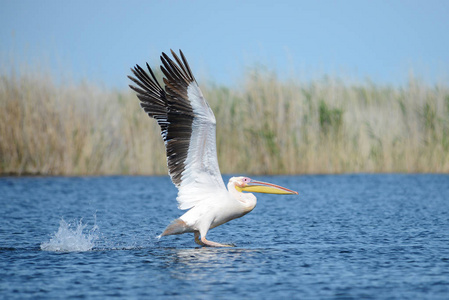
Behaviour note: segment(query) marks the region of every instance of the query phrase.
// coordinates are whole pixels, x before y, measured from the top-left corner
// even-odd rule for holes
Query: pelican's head
[[[289,189],[273,184],[254,180],[250,178],[246,177],[232,177],[229,181],[229,183],[233,183],[237,191],[242,192],[244,191],[249,192],[267,193],[272,194],[298,194],[298,192]]]

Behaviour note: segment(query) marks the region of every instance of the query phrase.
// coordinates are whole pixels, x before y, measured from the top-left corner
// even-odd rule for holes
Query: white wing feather
[[[216,149],[216,120],[212,110],[209,106],[196,82],[191,82],[188,88],[188,96],[195,115],[192,125],[192,134],[184,171],[182,174],[182,182],[179,188],[177,200],[179,209],[188,209],[198,204],[199,202],[206,201],[212,197],[220,190],[226,190],[219,168]]]

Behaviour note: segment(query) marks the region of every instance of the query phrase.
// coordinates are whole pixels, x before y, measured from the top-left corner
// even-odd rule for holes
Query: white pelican
[[[242,191],[278,194],[299,194],[296,192],[280,186],[253,180],[247,177],[234,177],[230,179],[226,189],[219,168],[216,151],[216,122],[214,114],[203,95],[181,50],[180,53],[181,59],[171,50],[176,63],[163,52],[161,58],[162,63],[161,68],[164,75],[165,90],[161,87],[147,62],[148,69],[151,77],[138,64],[132,71],[136,78],[128,76],[137,86],[129,85],[137,94],[141,102],[141,106],[148,115],[157,121],[161,129],[161,134],[165,144],[169,174],[173,183],[178,189],[178,208],[187,212],[167,226],[161,236],[180,234],[189,232],[194,233],[194,241],[201,246],[223,247],[230,246],[207,240],[206,236],[209,230],[229,221],[243,216],[253,210],[257,201],[254,195]]]

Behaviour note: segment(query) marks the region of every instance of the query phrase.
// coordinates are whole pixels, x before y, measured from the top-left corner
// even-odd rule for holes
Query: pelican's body
[[[250,193],[241,193],[245,191],[280,194],[298,194],[294,191],[275,185],[253,180],[247,177],[234,177],[230,179],[226,188],[220,173],[216,152],[215,129],[216,122],[215,117],[200,89],[182,52],[181,53],[182,62],[173,51],[171,52],[177,63],[173,62],[164,52],[161,58],[163,65],[161,69],[164,74],[165,91],[161,88],[149,66],[147,66],[152,78],[141,68],[137,65],[132,71],[137,78],[130,77],[139,87],[129,86],[136,92],[142,107],[149,116],[155,118],[160,126],[166,149],[169,174],[173,182],[179,191],[177,199],[179,208],[188,211],[179,218],[173,221],[164,231],[161,236],[194,232],[195,242],[203,246],[228,246],[207,240],[206,235],[209,230],[233,219],[241,217],[253,210],[257,202],[256,197]]]
[[[228,184],[228,190],[222,190],[215,193],[214,197],[200,203],[189,210],[178,219],[168,226],[162,235],[179,234],[188,232],[192,232],[196,234],[196,242],[198,243],[198,234],[205,238],[207,231],[234,219],[239,218],[253,210],[257,202],[256,197],[250,193],[239,193],[235,187],[242,180],[250,180],[243,177],[237,178],[233,177]],[[203,239],[202,244],[208,244]]]

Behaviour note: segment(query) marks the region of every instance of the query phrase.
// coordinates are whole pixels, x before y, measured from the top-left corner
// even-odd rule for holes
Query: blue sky
[[[343,78],[362,81],[368,78],[381,84],[404,84],[411,69],[417,77],[431,83],[449,81],[449,1],[169,1],[49,1],[0,0],[0,64],[8,68],[12,65],[37,65],[51,70],[55,76],[69,76],[77,81],[83,78],[93,82],[103,83],[108,87],[127,88],[129,68],[137,63],[159,64],[159,53],[171,49],[183,49],[198,79],[227,85],[238,84],[247,69],[259,64],[275,70],[282,79],[292,74],[300,80],[318,79],[326,74]]]

